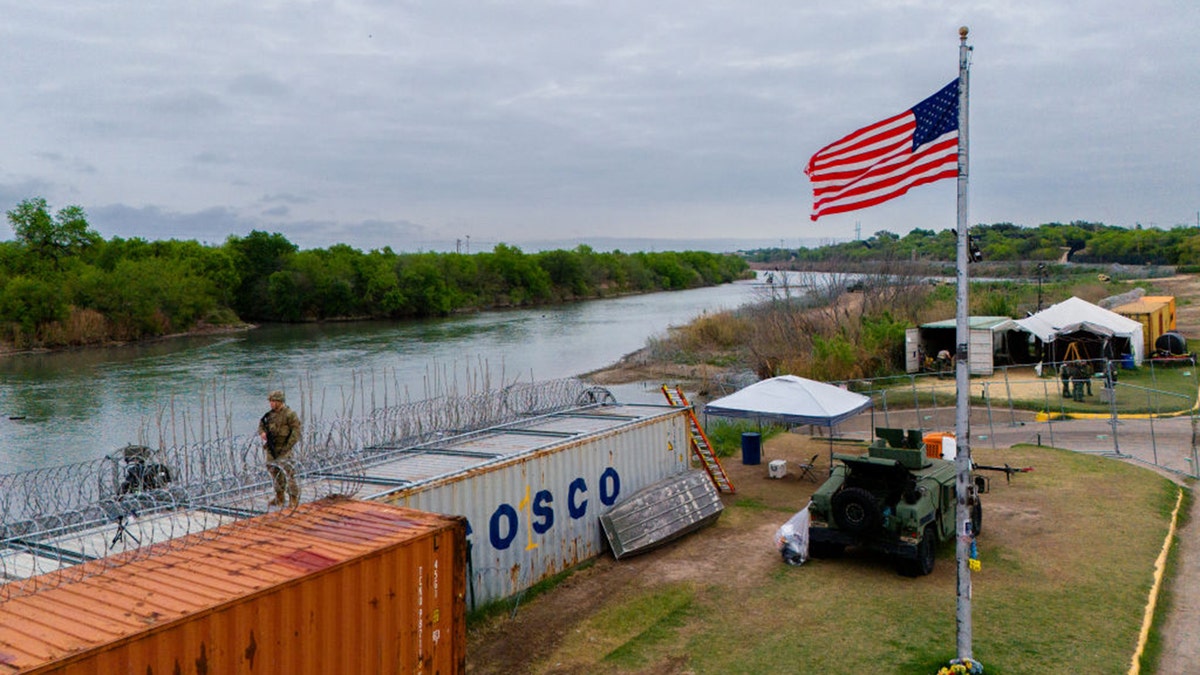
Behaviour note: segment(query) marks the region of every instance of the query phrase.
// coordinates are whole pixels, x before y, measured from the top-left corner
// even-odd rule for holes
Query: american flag
[[[936,93],[902,113],[858,130],[826,146],[813,155],[805,170],[812,184],[814,200],[811,220],[815,221],[821,216],[861,209],[881,203],[906,193],[910,188],[958,175],[958,115],[959,83],[956,79]]]

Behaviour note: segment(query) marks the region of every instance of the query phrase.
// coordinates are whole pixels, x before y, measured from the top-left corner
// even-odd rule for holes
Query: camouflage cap
[[[273,390],[268,396],[268,401],[273,401],[284,402],[285,400],[284,393],[280,390]]]

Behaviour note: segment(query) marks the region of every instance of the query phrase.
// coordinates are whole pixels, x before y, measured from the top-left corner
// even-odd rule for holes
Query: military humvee
[[[838,556],[849,546],[858,546],[880,551],[894,558],[898,571],[907,576],[929,575],[934,568],[936,548],[940,543],[954,539],[956,523],[956,467],[954,462],[926,457],[922,449],[892,447],[878,440],[862,455],[835,453],[832,458],[839,463],[833,467],[829,478],[814,494],[810,505],[809,556],[817,558]],[[973,533],[979,534],[982,523],[982,509],[978,494],[988,490],[986,477],[972,476],[967,501]]]

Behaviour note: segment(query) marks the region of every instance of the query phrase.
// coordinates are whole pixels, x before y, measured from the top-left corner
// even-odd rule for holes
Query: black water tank
[[[1186,353],[1186,339],[1180,334],[1173,331],[1169,331],[1158,337],[1155,342],[1155,351],[1172,355],[1181,355]]]

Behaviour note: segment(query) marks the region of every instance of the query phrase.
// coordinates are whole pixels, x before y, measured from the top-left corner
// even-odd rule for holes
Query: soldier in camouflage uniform
[[[1071,379],[1073,400],[1079,402],[1084,401],[1084,393],[1085,385],[1090,385],[1087,369],[1083,362],[1078,360],[1071,363]]]
[[[285,491],[288,497],[289,506],[295,507],[299,502],[300,489],[295,476],[295,470],[291,457],[292,450],[300,438],[302,424],[297,414],[286,405],[283,391],[276,390],[271,392],[268,397],[270,409],[260,420],[258,431],[266,452],[268,470],[274,482],[275,496],[268,504],[272,506],[283,504]]]

